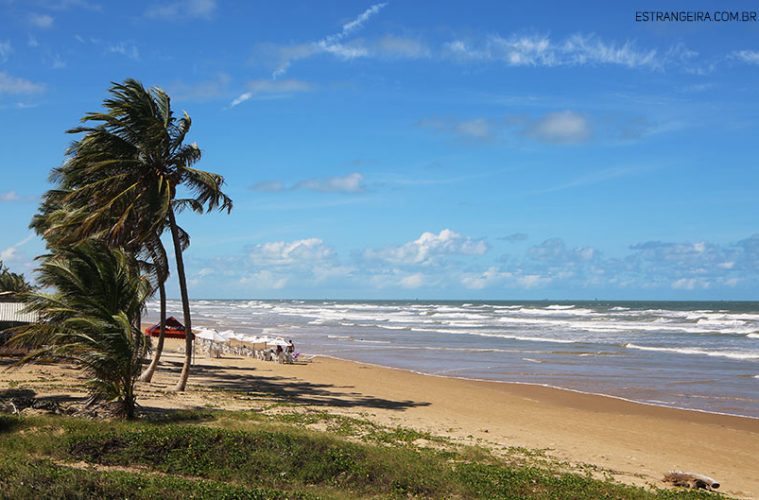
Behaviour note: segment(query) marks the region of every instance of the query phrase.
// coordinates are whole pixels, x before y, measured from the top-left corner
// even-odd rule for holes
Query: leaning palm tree
[[[111,248],[102,243],[90,240],[45,256],[38,272],[38,282],[44,287],[52,289],[50,293],[34,292],[26,294],[27,310],[38,313],[39,322],[16,328],[10,344],[32,348],[31,352],[20,360],[19,364],[45,359],[63,360],[75,363],[89,375],[90,403],[108,403],[114,415],[133,418],[135,413],[135,397],[134,386],[139,375],[146,342],[136,324],[146,296],[150,293],[150,286],[145,277],[140,275],[132,255],[122,250]]]
[[[185,361],[176,390],[185,390],[191,364],[193,340],[189,302],[182,251],[188,237],[177,224],[176,213],[188,208],[196,211],[231,210],[233,201],[220,190],[224,180],[220,175],[192,168],[202,157],[196,144],[183,144],[191,125],[191,118],[185,113],[180,119],[173,116],[168,95],[159,88],[146,89],[137,81],[129,79],[122,83],[114,83],[110,90],[111,98],[104,100],[105,113],[87,113],[81,121],[96,124],[72,129],[69,133],[84,133],[83,137],[72,144],[68,151],[68,160],[51,174],[52,179],[59,184],[51,204],[66,207],[63,214],[52,206],[46,216],[54,219],[55,227],[62,229],[73,239],[96,235],[112,244],[143,248],[146,242],[159,239],[164,229],[168,229],[173,243],[186,332]],[[185,198],[177,198],[178,191],[187,193]]]
[[[60,188],[51,190],[44,195],[42,204],[29,226],[45,239],[49,248],[54,249],[74,244],[82,238],[88,238],[106,241],[112,245],[128,245],[137,256],[142,271],[150,280],[154,292],[158,290],[160,307],[160,335],[150,363],[139,379],[143,382],[150,382],[156,370],[161,357],[165,339],[166,305],[165,283],[169,275],[169,261],[160,235],[154,235],[141,229],[151,223],[143,224],[138,220],[131,220],[127,231],[122,231],[117,239],[112,236],[112,228],[118,221],[118,204],[113,210],[113,218],[101,217],[94,224],[90,224],[86,231],[82,231],[82,225],[89,212],[66,203],[71,191],[61,186],[71,184],[71,180],[64,177],[60,169],[55,169],[51,177],[54,182],[58,182]],[[178,228],[183,252],[189,245],[189,236],[183,229]],[[133,211],[132,219],[141,211]],[[147,210],[147,216],[155,214]]]

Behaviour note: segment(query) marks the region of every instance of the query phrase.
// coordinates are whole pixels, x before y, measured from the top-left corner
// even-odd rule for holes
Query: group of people
[[[277,344],[276,349],[274,353],[276,361],[281,364],[286,363],[293,363],[297,358],[297,354],[294,349],[295,349],[293,341],[291,339],[287,339],[287,344],[283,350],[283,345]]]
[[[218,332],[205,329],[200,330],[196,335],[199,344],[195,348],[211,357],[221,357],[225,354],[231,354],[254,357],[261,360],[270,361],[275,361],[279,363],[294,363],[298,358],[300,354],[295,352],[295,347],[292,339],[285,340],[280,337],[274,339],[269,337],[240,340],[240,336],[218,339]]]

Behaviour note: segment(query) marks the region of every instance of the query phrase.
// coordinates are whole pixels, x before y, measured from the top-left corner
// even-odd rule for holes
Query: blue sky
[[[756,299],[759,282],[759,138],[759,22],[635,22],[635,11],[646,6],[635,2],[467,2],[355,1],[237,2],[218,0],[102,2],[91,0],[0,0],[0,212],[0,256],[12,269],[30,274],[44,246],[27,228],[53,167],[61,163],[71,137],[64,134],[85,112],[98,110],[110,82],[132,77],[169,91],[176,109],[188,111],[193,119],[192,137],[205,153],[199,167],[223,174],[236,205],[231,215],[182,215],[180,222],[193,236],[186,256],[193,298],[523,298]],[[745,11],[747,2],[669,2],[673,9]]]

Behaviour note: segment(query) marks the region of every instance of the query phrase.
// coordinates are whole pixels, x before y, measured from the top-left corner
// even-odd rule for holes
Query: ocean
[[[759,418],[759,302],[746,302],[460,301],[327,301],[280,300],[193,300],[193,325],[233,331],[239,334],[281,336],[294,340],[297,351],[410,370],[439,376],[545,385],[584,392],[608,395],[644,403]],[[181,320],[181,303],[169,300],[168,312]],[[148,320],[157,321],[158,303],[149,303]]]

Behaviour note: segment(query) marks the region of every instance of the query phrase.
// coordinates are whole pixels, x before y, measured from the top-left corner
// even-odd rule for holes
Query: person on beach
[[[281,364],[284,363],[284,350],[283,350],[281,345],[277,345],[276,350],[276,358],[277,362]]]
[[[293,339],[288,339],[287,343],[286,352],[286,362],[289,363],[293,363],[294,359],[294,344],[292,340]]]

